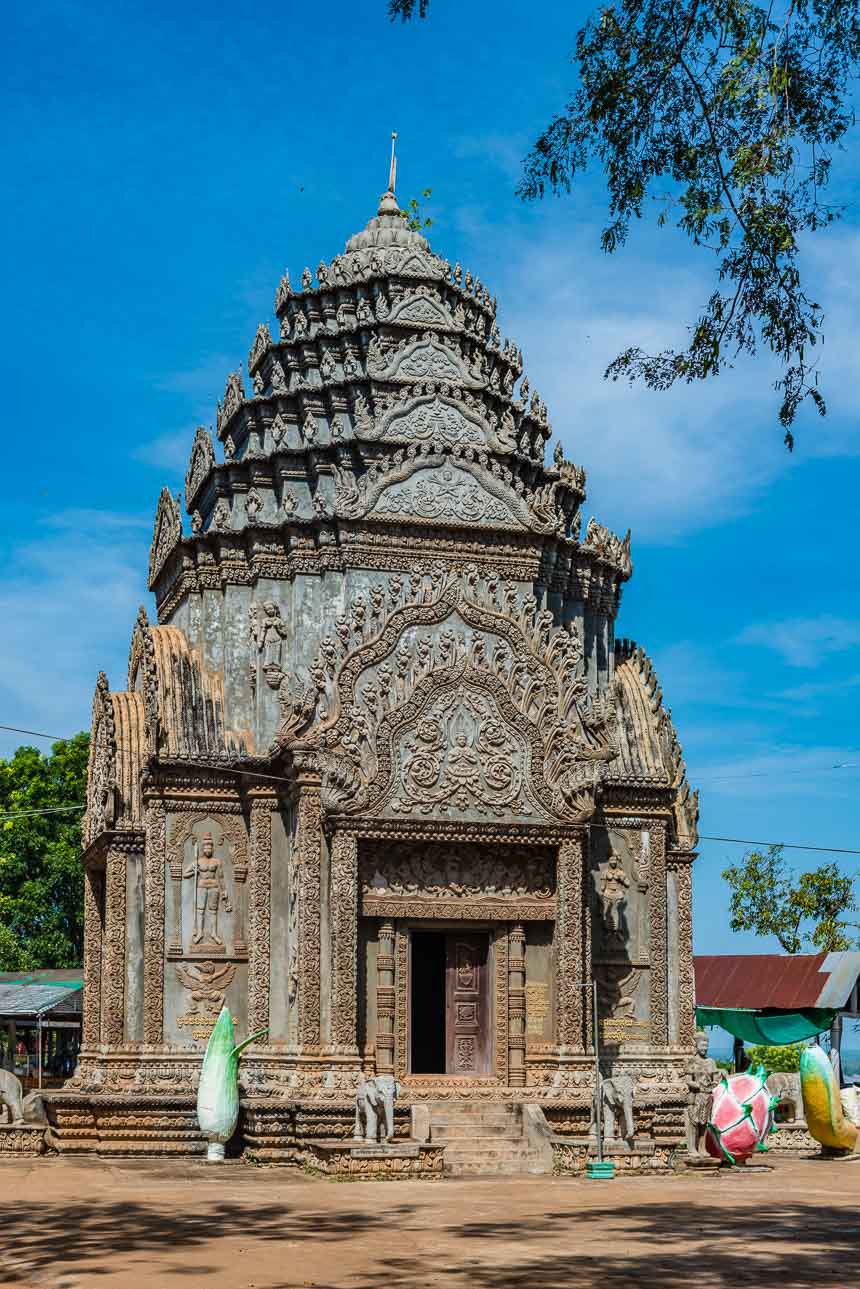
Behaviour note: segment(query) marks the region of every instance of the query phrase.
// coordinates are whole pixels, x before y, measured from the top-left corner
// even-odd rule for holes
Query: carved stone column
[[[271,956],[270,951],[271,862],[272,846],[272,813],[277,804],[276,795],[272,792],[254,789],[251,807],[250,864],[247,884],[248,896],[249,955],[248,962],[248,1030],[250,1034],[269,1025],[269,1012]],[[245,938],[241,912],[237,912],[236,943],[237,950]],[[234,869],[234,875],[237,885],[237,903],[241,911],[243,875],[240,882],[238,870]],[[268,1035],[258,1040],[264,1043],[268,1041]]]
[[[656,819],[650,827],[650,847],[651,863],[650,886],[650,995],[651,1041],[654,1046],[667,1046],[669,1041],[668,1024],[668,971],[667,916],[666,843],[666,823]]]
[[[84,942],[83,957],[84,977],[82,1032],[82,1045],[85,1050],[99,1045],[101,1024],[101,987],[103,927],[102,919],[103,873],[89,866],[85,871],[84,888]]]
[[[394,955],[395,931],[393,922],[385,920],[380,923],[378,934],[377,969],[377,1012],[376,1067],[378,1073],[394,1073],[395,1067],[394,1057],[395,985],[395,959]]]
[[[337,832],[332,841],[330,897],[332,939],[331,968],[331,1028],[333,1044],[340,1053],[357,1055],[357,954],[358,887],[357,840],[354,834]]]
[[[166,811],[163,801],[153,801],[148,804],[145,852],[145,893],[144,1004],[144,1042],[159,1045],[163,1042],[164,937],[165,933],[165,863],[166,841]]]
[[[105,949],[102,973],[102,1041],[114,1047],[122,1044],[124,1036],[125,962],[126,922],[127,917],[126,900],[127,857],[124,851],[112,847],[108,853],[106,864],[105,903]]]
[[[526,1042],[525,1035],[526,1016],[525,999],[525,933],[522,924],[516,923],[511,928],[509,937],[508,984],[508,1006],[509,1010],[508,1043],[509,1048],[508,1067],[508,1081],[510,1086],[522,1087],[526,1084],[525,1051]]]
[[[557,868],[557,911],[554,941],[556,1012],[556,1033],[561,1054],[583,1052],[584,991],[580,987],[585,977],[584,946],[584,883],[585,853],[584,838],[581,832],[577,837],[564,841],[559,849]]]
[[[318,1049],[320,1042],[320,891],[321,869],[321,825],[320,794],[318,786],[303,785],[299,791],[297,837],[296,841],[298,870],[301,876],[300,907],[299,1030],[301,1046]]]
[[[670,1041],[685,1049],[692,1049],[695,1026],[695,994],[693,952],[692,900],[692,864],[696,856],[694,851],[673,851],[668,856],[669,874],[675,885],[675,928],[670,928],[674,933],[673,957],[676,964],[674,986],[677,998],[677,1013],[676,1032],[670,1034]]]

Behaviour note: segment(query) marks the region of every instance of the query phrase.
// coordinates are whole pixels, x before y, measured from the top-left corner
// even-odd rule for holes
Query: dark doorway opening
[[[412,937],[411,1008],[411,1069],[413,1073],[430,1074],[443,1074],[446,1070],[445,1030],[445,1004],[446,935],[440,932],[413,932]]]

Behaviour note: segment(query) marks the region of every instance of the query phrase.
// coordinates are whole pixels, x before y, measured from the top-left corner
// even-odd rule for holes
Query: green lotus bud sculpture
[[[197,1099],[197,1115],[200,1128],[208,1143],[207,1158],[208,1162],[222,1162],[225,1157],[225,1145],[235,1131],[239,1110],[238,1065],[239,1057],[246,1047],[267,1032],[265,1028],[256,1032],[237,1045],[235,1041],[234,1025],[229,1008],[225,1005],[221,1010],[208,1042],[200,1077]]]

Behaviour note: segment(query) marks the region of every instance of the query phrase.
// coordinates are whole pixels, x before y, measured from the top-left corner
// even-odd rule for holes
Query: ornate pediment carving
[[[194,509],[193,502],[202,483],[216,463],[216,459],[212,437],[203,426],[197,427],[185,480],[185,502],[188,513],[192,513]]]
[[[505,500],[491,494],[460,464],[455,465],[450,458],[443,458],[438,468],[428,468],[416,471],[407,482],[387,488],[378,498],[368,513],[374,517],[404,521],[433,522],[495,528],[510,527],[521,529],[525,526]]]
[[[443,303],[434,292],[422,284],[413,292],[402,296],[391,309],[388,322],[404,326],[414,326],[422,329],[430,327],[436,330],[449,331],[461,330]]]
[[[252,347],[249,354],[248,367],[249,373],[253,373],[265,354],[272,347],[272,337],[268,324],[264,322],[259,324]]]
[[[219,432],[229,421],[244,401],[245,394],[241,368],[231,374],[228,378],[222,402],[218,404],[216,425]]]
[[[457,399],[435,392],[415,397],[407,402],[397,404],[375,419],[366,418],[359,427],[362,437],[376,441],[416,443],[426,445],[437,442],[449,447],[460,444],[483,448],[495,446],[496,437],[479,409],[465,404]]]
[[[419,340],[410,342],[385,352],[379,344],[371,344],[367,356],[368,374],[377,379],[388,381],[402,381],[431,380],[452,382],[474,388],[480,386],[481,382],[472,377],[459,353],[444,344],[429,331]]]
[[[603,763],[616,756],[610,710],[589,695],[582,671],[582,647],[577,635],[554,625],[553,616],[492,576],[482,585],[473,569],[462,580],[436,566],[405,581],[397,576],[353,602],[349,613],[338,618],[335,635],[325,638],[305,684],[284,678],[279,746],[315,748],[323,771],[323,797],[326,810],[400,816],[425,812],[455,817],[579,821],[591,815]]]
[[[632,575],[631,542],[631,532],[629,528],[623,540],[593,517],[589,519],[583,544],[583,549],[593,552],[600,560],[611,565],[626,579]]]
[[[159,498],[149,558],[149,575],[148,584],[150,590],[154,589],[155,583],[170,555],[182,538],[182,522],[179,502],[167,488],[163,488]]]
[[[114,713],[109,684],[105,673],[99,672],[93,703],[87,782],[86,811],[82,825],[83,845],[87,845],[114,823],[116,792],[116,757],[117,751]]]
[[[527,493],[524,481],[483,451],[477,453],[470,446],[456,445],[451,453],[437,441],[428,452],[420,453],[414,444],[373,465],[359,479],[343,467],[335,467],[335,512],[346,519],[368,516],[395,522],[454,524],[514,529],[548,533],[564,528],[564,514],[556,503],[557,481]]]

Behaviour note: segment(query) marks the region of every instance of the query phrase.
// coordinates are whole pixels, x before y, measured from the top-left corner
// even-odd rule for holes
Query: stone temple
[[[260,324],[246,364],[228,378],[214,437],[198,428],[186,472],[184,506],[166,488],[159,499],[148,568],[157,621],[141,610],[132,634],[127,684],[115,692],[102,674],[96,686],[85,832],[86,916],[83,1045],[78,1070],[50,1107],[59,1149],[149,1153],[201,1151],[193,1098],[206,1038],[225,999],[240,1035],[268,1028],[241,1061],[240,1147],[260,1159],[337,1160],[334,1168],[375,1168],[377,1160],[347,1156],[359,1080],[383,1073],[397,1078],[395,1169],[438,1171],[457,1116],[514,1140],[524,1119],[545,1124],[557,1155],[587,1151],[594,1080],[591,981],[596,978],[604,1076],[633,1080],[636,1150],[658,1164],[682,1143],[693,1037],[691,886],[698,807],[649,657],[614,631],[623,585],[631,575],[630,541],[583,517],[586,472],[553,450],[547,408],[523,375],[521,350],[498,334],[495,299],[477,278],[437,256],[385,192],[377,214],[332,262],[276,289],[277,328]]]

